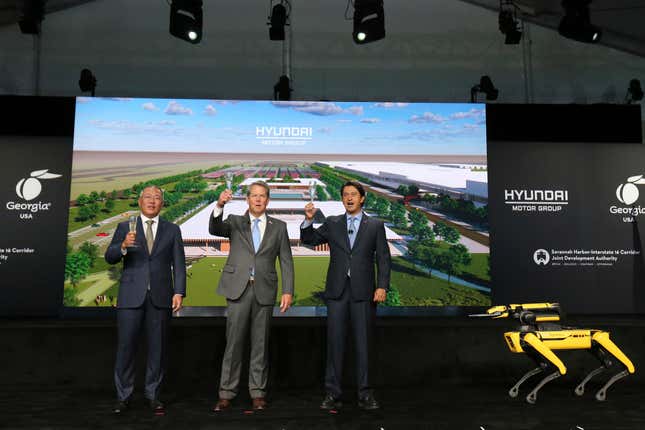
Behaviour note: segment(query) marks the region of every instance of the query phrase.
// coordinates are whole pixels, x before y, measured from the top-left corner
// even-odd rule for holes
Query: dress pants
[[[223,359],[219,393],[221,399],[232,399],[236,397],[239,391],[241,367],[245,343],[250,329],[250,338],[251,344],[249,378],[248,388],[251,398],[265,397],[268,378],[268,354],[270,321],[272,316],[273,305],[261,305],[256,298],[253,282],[249,282],[242,296],[236,300],[227,300],[227,314],[226,337],[227,341]]]
[[[143,305],[138,308],[117,308],[118,341],[114,377],[118,400],[124,401],[130,398],[133,392],[135,375],[135,359],[137,350],[141,342],[142,327],[146,334],[148,348],[144,395],[148,399],[158,399],[161,386],[163,381],[167,363],[167,339],[171,317],[171,308],[158,308],[152,303],[149,290]]]
[[[350,323],[355,347],[356,359],[356,370],[358,394],[360,399],[371,393],[371,388],[369,384],[369,362],[373,331],[375,320],[376,306],[373,301],[353,301],[351,295],[350,277],[348,277],[340,297],[336,299],[327,299],[327,357],[325,381],[325,390],[335,398],[340,398],[342,391],[342,376],[345,347],[347,340],[348,327]]]

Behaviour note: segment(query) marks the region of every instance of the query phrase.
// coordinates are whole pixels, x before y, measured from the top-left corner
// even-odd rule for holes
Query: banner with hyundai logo
[[[642,251],[642,243],[645,226],[645,150],[642,145],[610,143],[510,142],[489,142],[489,166],[494,174],[490,176],[491,258],[495,301],[501,303],[559,301],[565,311],[580,313],[632,313],[645,311],[645,275]]]

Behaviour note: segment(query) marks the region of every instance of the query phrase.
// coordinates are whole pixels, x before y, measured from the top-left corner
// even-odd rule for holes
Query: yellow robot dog
[[[611,367],[616,359],[620,364],[621,371],[613,375],[600,389],[594,397],[599,401],[605,401],[607,389],[617,381],[635,371],[634,366],[627,356],[610,340],[609,333],[601,330],[567,327],[560,325],[561,309],[559,303],[530,303],[495,306],[490,308],[483,314],[475,314],[471,317],[508,318],[518,319],[521,324],[518,331],[505,332],[504,336],[509,349],[515,353],[525,353],[537,363],[538,367],[526,373],[509,391],[510,397],[518,397],[520,385],[533,376],[542,372],[549,372],[525,398],[528,403],[535,404],[537,397],[537,392],[547,383],[565,374],[567,369],[563,362],[555,355],[554,350],[587,350],[599,360],[602,365],[589,373],[575,389],[575,394],[579,396],[584,394],[585,385],[594,376]]]

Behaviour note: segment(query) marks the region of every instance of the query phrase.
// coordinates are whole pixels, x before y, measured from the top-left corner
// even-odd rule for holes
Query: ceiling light
[[[385,38],[385,32],[384,13],[383,0],[355,0],[354,5],[353,28],[353,38],[355,43],[362,44],[371,42]]]
[[[200,42],[202,38],[203,15],[202,6],[202,0],[172,0],[170,11],[169,30],[170,34],[180,39],[196,44]]]

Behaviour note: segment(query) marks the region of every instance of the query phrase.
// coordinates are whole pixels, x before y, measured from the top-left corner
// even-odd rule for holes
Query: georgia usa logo
[[[622,216],[622,221],[629,223],[633,222],[635,217],[645,213],[645,208],[639,205],[637,206],[633,205],[639,200],[639,185],[645,184],[645,175],[635,175],[627,178],[625,182],[619,185],[616,190],[616,199],[625,206],[612,205],[609,209],[611,214]]]
[[[31,171],[29,177],[22,178],[17,182],[15,190],[18,197],[23,200],[30,203],[10,201],[6,203],[6,209],[14,211],[20,211],[20,219],[32,219],[34,214],[40,211],[48,211],[51,207],[52,203],[39,201],[35,202],[30,202],[38,197],[42,190],[42,180],[47,180],[61,177],[62,175],[53,173],[49,173],[49,169]]]
[[[61,174],[48,173],[48,169],[40,170],[32,171],[29,178],[24,178],[20,179],[16,186],[16,194],[21,198],[27,201],[32,200],[39,196],[42,190],[42,185],[39,180],[58,178],[62,176]]]

